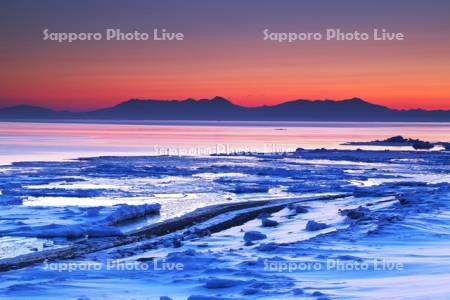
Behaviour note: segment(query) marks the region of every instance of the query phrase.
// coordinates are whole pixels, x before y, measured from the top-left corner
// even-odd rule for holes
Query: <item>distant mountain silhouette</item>
[[[0,109],[0,118],[42,118],[53,117],[55,114],[54,110],[34,106],[24,105],[20,105],[16,106]]]
[[[187,120],[252,121],[358,121],[365,122],[369,121],[386,122],[450,122],[450,110],[437,110],[431,111],[419,109],[409,110],[398,110],[370,103],[358,98],[337,101],[333,100],[295,100],[271,106],[247,107],[236,105],[223,97],[214,97],[213,99],[159,100],[146,100],[132,99],[121,103],[113,107],[86,112],[61,112],[39,107],[22,105],[0,109],[0,120],[40,120],[44,119],[63,120]]]

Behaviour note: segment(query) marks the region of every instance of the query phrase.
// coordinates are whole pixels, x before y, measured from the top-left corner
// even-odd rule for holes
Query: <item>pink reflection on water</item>
[[[412,123],[408,124],[392,123],[297,123],[281,122],[275,123],[251,122],[247,123],[237,122],[193,122],[175,125],[167,123],[155,124],[123,124],[25,123],[2,122],[0,126],[0,164],[20,160],[55,160],[98,155],[135,155],[184,154],[197,155],[230,151],[291,151],[298,147],[307,148],[347,148],[339,144],[350,141],[366,141],[387,138],[396,135],[433,141],[450,141],[450,124],[426,123],[422,124]],[[170,152],[160,152],[167,148]]]

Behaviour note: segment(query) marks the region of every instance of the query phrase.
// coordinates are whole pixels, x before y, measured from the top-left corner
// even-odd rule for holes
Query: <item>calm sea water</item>
[[[306,148],[350,148],[339,144],[350,141],[367,141],[377,139],[382,139],[396,135],[433,141],[450,141],[450,123],[325,123],[303,122],[164,122],[97,124],[77,123],[42,123],[20,122],[0,122],[0,164],[7,164],[14,161],[61,160],[82,157],[106,155],[207,155],[213,153],[226,153],[244,151],[282,152],[294,150],[299,147]]]

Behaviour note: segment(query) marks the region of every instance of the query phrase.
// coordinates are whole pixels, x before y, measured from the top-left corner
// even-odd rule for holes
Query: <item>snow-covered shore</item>
[[[255,201],[254,208],[241,208],[198,220],[186,227],[163,234],[147,236],[98,251],[88,251],[65,260],[50,260],[15,270],[0,273],[0,298],[5,299],[71,299],[158,299],[164,296],[173,299],[344,299],[446,299],[450,293],[450,238],[449,202],[450,198],[450,152],[329,150],[318,149],[278,155],[249,153],[245,155],[198,157],[157,156],[153,157],[96,157],[63,162],[24,162],[0,167],[0,230],[1,238],[0,261],[13,261],[22,255],[36,255],[43,252],[50,253],[86,240],[93,244],[125,238],[133,233],[208,206]],[[259,204],[282,203],[276,210],[256,210]]]

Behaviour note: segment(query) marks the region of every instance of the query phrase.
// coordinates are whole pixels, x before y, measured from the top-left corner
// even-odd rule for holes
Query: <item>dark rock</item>
[[[152,261],[156,258],[154,257],[142,257],[135,259],[139,262],[145,262]]]
[[[274,250],[278,249],[279,246],[275,243],[269,243],[265,244],[261,244],[258,248],[259,251],[266,252],[274,251]]]
[[[304,290],[299,288],[297,288],[292,291],[294,295],[302,295],[304,294]]]
[[[370,210],[361,206],[357,207],[359,208],[351,209],[345,209],[340,211],[341,214],[346,216],[350,219],[354,220],[361,219],[368,216],[370,212]]]
[[[410,204],[410,202],[404,194],[398,194],[397,193],[396,198],[399,202],[402,205],[406,205]]]
[[[414,142],[412,146],[414,149],[419,150],[428,150],[434,148],[434,146],[433,144],[429,142],[423,141],[417,140],[419,141]]]
[[[394,143],[401,143],[406,142],[409,140],[407,139],[406,139],[402,136],[393,136],[395,137],[391,137],[385,140],[385,142]]]
[[[262,219],[262,226],[265,227],[276,227],[279,223],[276,221],[265,218],[266,219]]]
[[[246,243],[246,245],[251,245],[254,241],[266,239],[267,237],[266,235],[261,233],[262,232],[254,231],[249,231],[244,233],[244,240]]]
[[[309,231],[316,231],[324,229],[330,226],[327,225],[327,224],[314,221],[315,220],[309,220],[306,226],[306,230]]]
[[[295,213],[307,213],[308,211],[305,207],[301,206],[295,206],[294,209],[295,209]]]

